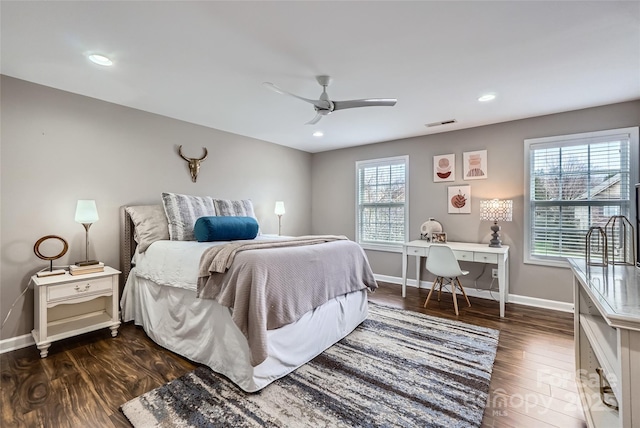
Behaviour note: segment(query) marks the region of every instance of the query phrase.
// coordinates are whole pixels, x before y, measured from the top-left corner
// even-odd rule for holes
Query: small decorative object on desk
[[[434,243],[446,243],[447,241],[447,234],[443,232],[435,232],[431,234],[431,242]]]
[[[635,245],[635,234],[633,226],[625,216],[618,215],[610,218],[605,227],[605,232],[608,242],[608,262],[613,265],[628,265],[635,266],[636,262]]]
[[[421,239],[426,241],[431,242],[433,232],[434,233],[439,233],[443,231],[443,228],[441,224],[433,218],[429,218],[429,220],[423,223],[421,227]]]
[[[103,272],[104,270],[104,262],[99,262],[96,264],[83,266],[77,265],[69,265],[69,271],[71,275],[80,275],[92,273]]]
[[[591,226],[586,236],[586,246],[585,250],[586,264],[593,266],[606,266],[608,263],[608,248],[607,237],[603,228],[598,226]]]

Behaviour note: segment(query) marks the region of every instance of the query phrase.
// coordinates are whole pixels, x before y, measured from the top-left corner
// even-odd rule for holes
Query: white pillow
[[[164,209],[162,205],[147,205],[145,206],[130,206],[125,209],[129,215],[134,225],[134,238],[137,243],[137,251],[141,253],[145,252],[148,247],[154,242],[160,240],[170,240],[167,218]]]
[[[203,197],[170,193],[162,193],[162,198],[164,209],[168,223],[169,235],[171,240],[186,241],[191,241],[195,240],[194,231],[194,226],[197,219],[206,216],[215,216],[216,214],[212,198],[207,196]]]

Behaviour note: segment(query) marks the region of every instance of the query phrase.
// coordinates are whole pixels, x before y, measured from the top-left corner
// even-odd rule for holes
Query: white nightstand
[[[120,272],[106,265],[103,272],[73,276],[68,273],[60,275],[39,278],[34,275],[31,279],[34,285],[34,328],[32,335],[40,352],[41,358],[47,357],[49,348],[52,342],[103,328],[110,328],[113,337],[117,337],[117,331],[120,325],[118,276]]]

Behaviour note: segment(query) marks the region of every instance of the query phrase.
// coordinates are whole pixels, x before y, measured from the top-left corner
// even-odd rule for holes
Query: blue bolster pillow
[[[201,242],[220,241],[243,240],[253,239],[257,236],[259,228],[257,220],[252,217],[228,216],[208,216],[198,218],[194,226],[194,234],[197,241]]]

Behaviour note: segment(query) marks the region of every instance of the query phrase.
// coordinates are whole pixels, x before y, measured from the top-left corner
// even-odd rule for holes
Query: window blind
[[[407,157],[391,158],[357,162],[357,232],[358,242],[362,244],[383,245],[399,245],[406,241],[407,197]]]
[[[528,244],[529,256],[533,258],[563,260],[567,257],[583,257],[585,253],[585,236],[591,226],[604,226],[612,215],[630,216],[632,175],[630,134],[623,133],[551,140],[529,145],[529,189],[528,193],[529,217]]]

